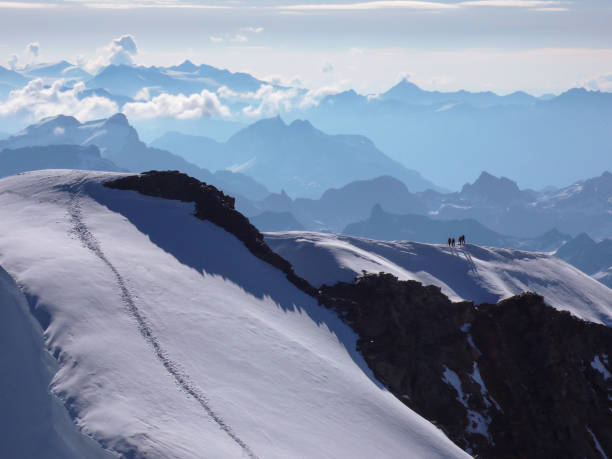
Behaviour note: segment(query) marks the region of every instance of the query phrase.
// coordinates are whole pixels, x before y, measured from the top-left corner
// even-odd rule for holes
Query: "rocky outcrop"
[[[316,291],[310,284],[296,275],[290,263],[279,255],[272,251],[265,242],[262,234],[250,223],[248,219],[235,209],[235,199],[212,186],[177,171],[151,171],[136,175],[132,175],[106,182],[104,186],[116,189],[137,191],[145,195],[195,203],[195,216],[200,219],[209,221],[221,227],[241,240],[253,255],[274,266],[286,274],[288,280],[302,290],[310,295],[314,295]]]
[[[453,303],[435,286],[425,286],[413,281],[400,281],[391,274],[365,275],[352,284],[344,283],[321,288],[318,302],[335,310],[359,335],[358,346],[366,361],[375,374],[400,400],[444,430],[450,438],[467,451],[480,457],[600,457],[600,450],[612,453],[612,417],[608,395],[612,390],[608,359],[612,354],[612,330],[602,325],[585,322],[546,305],[540,295],[527,293],[492,304],[475,305],[470,302]]]

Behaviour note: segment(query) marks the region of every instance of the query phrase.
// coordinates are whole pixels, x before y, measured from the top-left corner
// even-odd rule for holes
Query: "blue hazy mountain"
[[[247,73],[239,72],[234,73],[226,69],[220,69],[216,67],[204,64],[196,65],[187,59],[183,63],[177,66],[167,67],[164,70],[175,78],[205,80],[209,82],[215,89],[222,86],[226,86],[236,91],[255,91],[263,84],[270,84],[258,79]]]
[[[612,288],[612,239],[605,239],[597,243],[584,232],[577,236],[558,249],[555,255],[564,260],[608,286]]]
[[[399,83],[380,95],[378,99],[396,101],[411,105],[459,104],[464,103],[479,108],[510,105],[527,106],[535,104],[538,99],[524,92],[519,91],[503,96],[498,95],[490,91],[482,92],[471,92],[464,90],[452,92],[428,91],[421,88],[405,79],[399,82]]]
[[[13,90],[24,86],[30,79],[15,71],[8,69],[4,67],[0,66],[0,99],[6,98],[9,92]]]
[[[165,150],[148,147],[140,140],[137,132],[128,122],[127,118],[122,114],[117,114],[109,118],[83,123],[70,116],[59,116],[50,118],[28,127],[16,135],[0,141],[0,151],[8,148],[12,149],[33,146],[60,145],[94,145],[100,149],[102,157],[110,160],[119,167],[128,171],[139,172],[150,170],[178,170],[219,187],[231,194],[248,196],[252,199],[263,199],[269,194],[266,188],[247,176],[240,174],[234,174],[227,171],[215,174],[206,169],[197,166],[176,155]]]
[[[146,87],[155,94],[164,92],[172,94],[181,93],[185,94],[196,93],[206,89],[214,92],[222,85],[236,91],[253,91],[258,89],[264,82],[244,73],[236,73],[206,65],[197,66],[187,60],[179,66],[169,67],[117,65],[110,65],[104,68],[100,72],[87,82],[87,86],[92,89],[101,88],[118,95],[133,97],[142,89]]]
[[[498,245],[503,241],[513,247],[542,251],[551,251],[555,250],[581,232],[587,232],[598,238],[612,237],[612,174],[607,172],[598,177],[583,180],[564,188],[544,191],[522,190],[512,180],[483,172],[475,182],[464,186],[461,192],[445,193],[428,190],[423,192],[411,193],[402,182],[392,177],[384,176],[369,180],[356,181],[338,189],[327,190],[319,199],[292,199],[285,193],[272,193],[262,201],[237,204],[245,214],[254,215],[264,211],[281,212],[290,212],[306,229],[338,232],[351,223],[366,220],[375,204],[380,204],[383,209],[391,214],[428,216],[428,221],[475,221],[499,235],[500,239],[487,239]]]
[[[181,133],[174,131],[169,131],[164,134],[152,142],[150,146],[164,149],[175,152],[194,164],[214,170],[225,168],[226,163],[220,153],[222,147],[221,143],[211,138],[199,135],[192,135]]]
[[[378,97],[368,97],[349,91],[324,98],[319,105],[299,115],[329,133],[354,132],[367,136],[383,151],[391,157],[419,171],[437,183],[452,189],[459,189],[464,182],[484,169],[496,175],[511,176],[524,187],[540,188],[544,185],[564,186],[581,178],[596,175],[609,168],[612,155],[612,135],[606,120],[612,119],[612,94],[581,89],[574,89],[550,99],[542,100],[523,94],[500,96],[485,93],[486,97],[469,92],[443,93],[423,91],[411,83],[404,82]],[[542,170],[547,171],[547,183],[543,183]]]
[[[269,232],[280,231],[303,230],[304,228],[302,224],[296,220],[294,216],[289,212],[278,212],[266,211],[254,216],[249,217],[250,222],[261,231]]]
[[[74,145],[49,145],[47,146],[34,146],[15,149],[5,149],[0,152],[0,177],[8,176],[27,171],[46,169],[78,169],[86,170],[121,171],[112,161],[101,157],[99,149],[93,145],[86,146]]]
[[[486,227],[474,219],[450,220],[435,220],[424,215],[418,215],[412,214],[400,215],[387,212],[378,204],[372,208],[370,216],[365,220],[350,224],[344,229],[343,234],[364,237],[381,240],[404,240],[431,243],[445,243],[449,237],[457,238],[461,235],[466,235],[468,243],[500,247],[508,247],[512,245],[508,238]]]
[[[90,74],[81,68],[67,61],[63,60],[55,63],[43,63],[26,66],[21,72],[29,76],[34,77],[59,79],[62,78],[84,80],[92,77]]]
[[[373,179],[352,182],[340,188],[333,188],[325,191],[321,197],[317,199],[298,198],[293,200],[284,192],[271,194],[265,199],[255,204],[260,211],[281,212],[291,213],[306,229],[339,232],[348,224],[366,218],[375,204],[380,203],[394,212],[401,213],[425,213],[426,209],[417,196],[409,191],[405,184],[396,178],[389,176],[381,176]],[[301,229],[296,227],[286,229]]]
[[[273,191],[285,190],[291,196],[317,198],[327,189],[342,186],[356,180],[370,179],[382,175],[391,175],[401,180],[413,191],[436,187],[433,183],[425,179],[418,173],[387,157],[366,137],[358,135],[329,135],[316,128],[308,121],[296,120],[287,125],[279,116],[258,121],[236,133],[223,145],[204,138],[187,136],[175,133],[160,138],[153,144],[162,146],[212,170],[224,168],[249,175]],[[195,159],[199,154],[200,160]]]
[[[533,238],[555,228],[565,234],[576,235],[582,232],[587,232],[594,238],[612,237],[612,174],[605,172],[600,176],[580,181],[562,188],[538,192],[531,190],[520,190],[515,181],[502,177],[496,177],[484,171],[474,183],[464,185],[460,192],[443,194],[432,191],[417,193],[419,197],[426,206],[430,216],[442,220],[465,219],[474,219],[483,223],[488,227],[503,234],[524,238]]]

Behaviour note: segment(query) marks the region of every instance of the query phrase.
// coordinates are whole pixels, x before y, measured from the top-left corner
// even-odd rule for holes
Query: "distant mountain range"
[[[87,86],[92,89],[103,88],[114,94],[133,97],[143,88],[149,88],[155,94],[164,92],[172,94],[181,93],[185,94],[196,93],[205,89],[215,92],[220,86],[225,86],[235,91],[255,91],[263,84],[268,84],[245,73],[234,73],[224,69],[220,69],[207,65],[196,65],[187,60],[180,65],[169,67],[152,67],[121,65],[110,65],[104,68],[100,72],[87,82]]]
[[[242,110],[248,105],[257,106],[265,101],[255,92],[263,85],[271,85],[276,90],[291,89],[295,100],[276,109],[286,120],[306,119],[328,134],[357,134],[367,136],[389,157],[422,174],[446,189],[456,189],[483,170],[512,177],[524,187],[539,189],[546,185],[563,186],[584,177],[594,176],[609,168],[609,159],[612,154],[612,135],[608,126],[612,116],[612,94],[575,88],[558,95],[535,97],[520,91],[503,96],[489,91],[481,92],[460,91],[446,92],[424,90],[404,79],[384,93],[363,95],[351,90],[327,96],[314,105],[298,103],[308,90],[301,88],[286,88],[257,78],[251,75],[185,61],[180,65],[165,67],[150,66],[108,65],[93,76],[66,60],[57,63],[39,64],[14,71],[0,67],[0,98],[5,98],[10,90],[21,87],[31,78],[79,80],[85,82],[89,91],[80,95],[97,94],[114,101],[121,107],[146,88],[151,97],[163,93],[188,95],[205,89],[215,92],[224,85],[234,94],[224,98],[222,93],[216,94],[232,113],[232,119],[203,117],[192,119],[176,119],[166,116],[158,118],[134,120],[141,134],[149,141],[170,130],[211,137],[222,143],[256,118]],[[2,120],[0,130],[9,131],[25,123],[16,115]],[[262,110],[259,117],[270,117],[270,110]],[[542,170],[548,171],[548,179],[543,183]]]
[[[581,177],[593,176],[609,168],[612,155],[612,135],[608,124],[612,117],[612,94],[582,89],[573,89],[553,98],[539,99],[519,92],[504,97],[489,93],[424,91],[405,81],[377,97],[361,95],[353,91],[327,96],[319,104],[296,116],[307,118],[315,125],[330,133],[348,132],[366,135],[391,157],[419,171],[437,183],[449,188],[458,189],[467,178],[476,176],[483,169],[493,173],[509,175],[527,187],[542,188],[542,171],[547,171],[549,184],[558,186],[575,181]]]
[[[437,187],[418,173],[387,157],[366,137],[355,135],[329,135],[315,128],[308,121],[296,120],[288,125],[279,117],[258,121],[238,132],[222,145],[211,139],[174,133],[168,134],[152,143],[181,155],[198,165],[212,170],[227,169],[249,175],[271,190],[278,192],[282,190],[293,196],[317,198],[327,189],[344,185],[356,180],[370,179],[382,175],[391,175],[401,180],[413,191]]]
[[[238,205],[245,214],[252,216],[264,211],[289,212],[308,230],[341,232],[347,225],[368,219],[374,206],[378,203],[384,211],[396,215],[424,216],[433,221],[475,221],[497,235],[488,234],[482,243],[491,243],[533,250],[553,251],[580,232],[588,232],[592,237],[603,238],[612,236],[612,174],[605,172],[601,176],[581,181],[561,189],[549,189],[545,191],[522,190],[511,180],[484,172],[473,184],[466,184],[458,193],[442,193],[431,190],[412,193],[398,180],[389,176],[354,182],[338,189],[331,189],[325,192],[320,199],[292,199],[285,194],[272,194],[262,201],[250,201],[247,205],[239,200]],[[389,222],[392,227],[385,229],[396,239],[402,237],[397,226]],[[431,239],[414,239],[426,242]],[[450,235],[457,231],[447,231]]]
[[[612,239],[605,239],[599,242],[594,241],[587,234],[583,233],[568,242],[556,251],[555,255],[569,263],[608,286],[612,288]]]
[[[70,63],[64,60],[56,63],[45,63],[29,65],[20,71],[33,79],[36,77],[58,79],[62,78],[71,79],[83,80],[91,78],[93,76],[78,66]]]
[[[482,92],[471,92],[463,90],[452,92],[428,91],[422,89],[405,79],[404,79],[377,98],[383,101],[397,101],[412,105],[426,105],[445,104],[441,106],[451,109],[450,104],[468,104],[477,108],[483,108],[514,105],[519,106],[527,106],[535,104],[539,99],[522,91],[518,91],[508,95],[502,96],[496,94],[490,91]]]
[[[572,238],[554,229],[534,238],[520,238],[504,235],[491,230],[475,219],[448,220],[433,219],[427,216],[411,214],[398,215],[384,211],[380,205],[375,205],[368,219],[347,225],[342,234],[389,241],[396,240],[443,244],[447,242],[448,238],[454,238],[457,244],[459,236],[465,235],[467,242],[475,244],[495,247],[520,248],[524,250],[551,252]]]
[[[46,169],[70,169],[112,171],[122,171],[111,161],[101,157],[99,149],[93,145],[86,146],[74,145],[50,145],[46,146],[40,146],[24,147],[16,149],[5,149],[0,152],[0,178],[28,171]]]
[[[213,174],[209,171],[188,162],[181,157],[167,151],[146,146],[139,138],[136,130],[131,126],[123,114],[117,114],[109,118],[83,123],[70,116],[59,116],[43,120],[4,140],[0,140],[0,151],[8,149],[12,150],[35,146],[42,147],[53,145],[66,145],[95,146],[99,148],[102,157],[113,162],[116,166],[127,171],[138,172],[149,170],[179,170],[199,179],[215,185],[232,194],[248,196],[252,199],[264,199],[269,193],[267,189],[248,176],[225,171]],[[52,150],[57,153],[60,147]],[[46,167],[52,167],[49,161]]]

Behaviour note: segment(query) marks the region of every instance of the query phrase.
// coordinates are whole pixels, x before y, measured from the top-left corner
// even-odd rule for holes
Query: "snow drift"
[[[580,318],[612,326],[612,290],[565,262],[549,254],[477,246],[469,244],[463,247],[450,248],[446,246],[399,241],[388,242],[355,237],[305,232],[266,233],[266,241],[272,249],[291,262],[297,274],[316,286],[324,284],[330,285],[340,281],[350,282],[364,270],[372,273],[385,272],[393,274],[401,280],[416,280],[426,285],[437,285],[452,301],[471,300],[477,303],[495,303],[500,300],[526,291],[532,291],[542,295],[550,306],[568,311]]]
[[[30,301],[28,306],[45,333],[31,339],[6,334],[7,345],[23,356],[14,366],[41,368],[42,343],[55,358],[49,392],[63,402],[80,432],[106,449],[120,455],[173,458],[220,457],[454,457],[466,456],[442,432],[396,399],[373,376],[355,349],[356,335],[335,316],[288,282],[283,273],[253,256],[239,240],[218,226],[192,217],[193,205],[103,187],[101,183],[122,174],[73,171],[38,171],[0,180],[0,262]],[[11,320],[26,307],[23,299],[2,303],[3,318]],[[48,455],[68,457],[73,454],[58,447]],[[2,445],[15,441],[3,431]],[[46,386],[44,380],[37,383],[39,392]],[[93,456],[78,450],[73,456]],[[2,374],[3,386],[12,375]],[[9,293],[18,295],[15,285]],[[94,442],[81,438],[89,446]]]

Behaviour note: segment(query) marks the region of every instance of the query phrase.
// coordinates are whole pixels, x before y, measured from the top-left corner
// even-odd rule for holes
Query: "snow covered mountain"
[[[3,406],[3,430],[20,434],[4,438],[2,447],[20,458],[36,453],[33,440],[40,439],[45,446],[45,457],[105,457],[105,450],[128,457],[176,458],[219,457],[468,457],[441,432],[393,396],[375,379],[356,348],[356,336],[334,313],[323,308],[288,281],[283,272],[256,257],[236,236],[214,224],[194,217],[194,204],[103,187],[102,183],[126,174],[73,171],[39,171],[0,179],[0,264],[14,281],[0,274],[1,315],[2,361],[20,381],[18,392],[14,392],[15,380],[1,375],[3,394],[16,394],[10,404]],[[44,391],[48,380],[52,396]],[[7,407],[14,416],[5,416]]]
[[[395,275],[401,280],[416,280],[426,285],[437,285],[452,301],[471,300],[477,303],[492,303],[528,290],[542,295],[547,303],[556,308],[568,311],[579,318],[612,326],[612,290],[560,259],[549,254],[485,247],[468,244],[464,247],[449,248],[445,245],[434,245],[409,242],[387,242],[355,237],[306,232],[266,233],[266,241],[272,249],[291,262],[297,274],[316,286],[333,284],[338,281],[349,282],[364,271],[372,273],[385,272]]]

